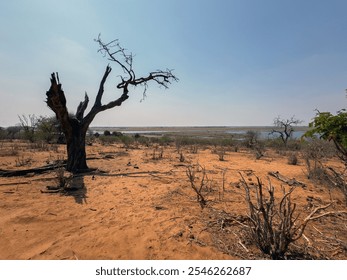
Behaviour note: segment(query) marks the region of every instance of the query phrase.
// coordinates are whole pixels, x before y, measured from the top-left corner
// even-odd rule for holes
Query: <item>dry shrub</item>
[[[179,153],[181,153],[181,148],[182,144],[180,140],[181,139],[176,138],[175,141],[175,145],[177,153],[181,154]]]
[[[224,147],[220,147],[217,151],[217,156],[218,154],[219,161],[223,161],[225,160],[224,157],[226,153],[226,151]]]
[[[264,153],[262,149],[256,149],[254,150],[255,158],[258,159],[259,159],[263,157],[264,155]]]
[[[335,153],[335,149],[331,145],[331,144],[325,141],[318,139],[310,139],[306,144],[302,152],[304,160],[306,165],[307,173],[307,178],[320,181],[324,180],[325,169],[322,162],[328,158],[332,157]]]
[[[185,160],[185,156],[184,158],[183,152],[180,152],[179,162],[180,160],[180,162],[184,162]]]
[[[326,174],[324,166],[321,161],[317,160],[310,160],[309,158],[305,158],[306,170],[306,174],[308,179],[318,182],[322,182],[326,181]]]
[[[29,148],[32,150],[45,151],[49,151],[51,148],[52,147],[48,144],[42,141],[38,141],[40,142],[34,142],[30,143]]]
[[[211,150],[212,155],[213,154],[217,154],[218,156],[219,161],[223,161],[225,160],[224,157],[226,153],[226,148],[223,146],[218,147],[216,146],[215,148]]]
[[[15,161],[15,166],[18,167],[28,166],[28,165],[30,166],[32,162],[32,158],[28,157],[27,158],[22,155],[21,157],[17,157]]]
[[[56,169],[55,170],[55,175],[56,175],[55,177],[58,189],[59,188],[64,188],[66,185],[67,181],[67,177],[65,177],[65,168],[61,167],[60,167]]]
[[[200,205],[202,209],[206,206],[207,202],[207,201],[202,193],[204,188],[206,188],[208,180],[205,168],[204,168],[199,165],[195,165],[197,166],[188,166],[186,170],[186,174],[190,183],[191,187],[194,191],[196,193],[197,201]],[[197,175],[197,174],[201,168],[202,172],[201,170],[202,175],[200,179]]]
[[[254,143],[251,147],[251,151],[252,150],[255,156],[255,157],[257,160],[263,157],[265,153],[265,147],[263,142],[258,142]]]
[[[238,145],[234,145],[236,146],[233,146],[233,150],[231,151],[235,152],[238,152],[240,148]]]
[[[18,156],[19,152],[19,148],[20,148],[18,144],[16,143],[12,143],[9,148],[8,146],[2,144],[1,150],[0,151],[0,155],[1,157],[12,156]]]
[[[263,253],[268,255],[273,259],[284,259],[289,245],[302,237],[307,224],[311,221],[332,213],[330,212],[319,214],[318,212],[325,209],[331,205],[331,204],[315,208],[305,219],[299,221],[299,214],[296,213],[296,204],[291,202],[291,195],[295,188],[294,186],[287,192],[282,186],[282,196],[279,200],[275,198],[275,190],[270,181],[266,191],[267,195],[264,195],[263,184],[257,176],[257,186],[251,187],[240,173],[242,180],[242,184],[245,190],[246,197],[246,201],[248,205],[250,222],[249,227],[251,237],[255,244]],[[250,190],[254,188],[254,191]]]
[[[190,153],[194,154],[198,154],[198,145],[192,145],[190,148]]]
[[[297,153],[291,153],[288,158],[288,164],[291,165],[297,165],[298,163],[298,158],[296,154]]]
[[[345,200],[345,204],[347,205],[347,181],[346,170],[343,172],[338,171],[331,167],[327,167],[325,170],[325,177],[330,186],[335,187],[341,190],[344,196]]]
[[[163,157],[164,149],[162,147],[156,146],[155,146],[152,153],[152,159],[155,160],[163,159]]]
[[[339,188],[342,192],[344,196],[346,204],[347,206],[347,184],[346,169],[342,172],[333,168],[328,166],[324,163],[326,159],[331,157],[336,153],[336,149],[329,143],[325,141],[318,139],[311,139],[308,143],[303,152],[304,159],[306,164],[306,174],[308,178],[312,180],[320,183],[325,184],[330,187],[335,187]]]

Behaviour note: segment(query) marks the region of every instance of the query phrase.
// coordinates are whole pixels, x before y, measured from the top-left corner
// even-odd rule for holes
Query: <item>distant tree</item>
[[[171,81],[178,81],[177,77],[173,75],[171,70],[158,70],[150,73],[146,76],[142,77],[137,77],[133,67],[133,57],[132,53],[128,53],[120,45],[117,39],[108,43],[104,43],[101,39],[100,36],[95,40],[99,46],[99,51],[110,61],[120,68],[125,75],[121,75],[117,85],[117,89],[121,90],[122,94],[116,99],[106,104],[102,104],[102,99],[104,92],[104,85],[112,69],[108,64],[103,76],[93,105],[89,112],[85,115],[86,110],[90,99],[86,93],[84,101],[80,102],[75,115],[69,115],[66,105],[66,98],[59,79],[58,73],[51,73],[51,85],[49,91],[47,91],[47,105],[54,111],[63,131],[66,139],[68,156],[66,169],[71,172],[76,173],[88,170],[86,159],[85,141],[88,128],[91,123],[97,114],[103,111],[122,105],[123,102],[129,98],[129,91],[130,87],[135,87],[139,85],[144,86],[144,97],[146,93],[148,82],[153,81],[167,89]]]
[[[0,140],[4,139],[6,134],[6,130],[2,127],[0,127]]]
[[[104,132],[104,136],[111,136],[111,132],[109,130],[105,130]]]
[[[112,134],[112,136],[119,137],[123,136],[123,133],[115,131],[113,131]]]
[[[274,123],[275,129],[274,127],[270,133],[271,134],[278,134],[284,145],[287,146],[288,141],[292,136],[294,131],[294,127],[293,126],[297,125],[303,122],[302,120],[297,119],[293,116],[289,119],[283,119],[278,116],[274,120],[273,125]]]
[[[20,124],[23,130],[24,134],[24,139],[28,140],[32,143],[34,142],[35,138],[35,132],[37,127],[38,121],[38,119],[34,114],[32,115],[29,114],[28,116],[24,115],[20,116],[18,114],[19,121],[20,119]]]
[[[7,127],[6,131],[7,133],[7,138],[12,139],[10,140],[17,138],[21,130],[21,127],[18,125],[14,126],[11,126]]]
[[[319,112],[318,109],[316,115],[313,120],[309,125],[310,129],[306,132],[304,136],[308,137],[312,137],[317,136],[325,140],[332,141],[337,149],[339,158],[347,165],[347,110],[343,109],[339,111],[334,115],[329,112]]]
[[[41,116],[38,118],[37,125],[37,137],[41,139],[48,143],[51,143],[58,140],[60,134],[59,129],[59,125],[55,116],[49,117]]]
[[[259,131],[252,130],[248,130],[246,133],[245,138],[245,143],[248,148],[253,148],[259,141],[260,135]]]

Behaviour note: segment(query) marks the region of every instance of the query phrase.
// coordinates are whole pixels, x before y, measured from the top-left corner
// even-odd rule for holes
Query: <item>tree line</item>
[[[18,115],[19,123],[13,126],[10,126],[6,128],[0,126],[0,139],[14,140],[15,139],[22,139],[33,143],[37,141],[43,141],[47,143],[64,143],[64,136],[58,122],[54,116],[37,116],[34,114],[30,114],[28,115]]]

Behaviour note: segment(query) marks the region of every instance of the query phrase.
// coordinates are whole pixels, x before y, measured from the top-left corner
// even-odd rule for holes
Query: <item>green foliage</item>
[[[98,138],[102,145],[108,145],[112,144],[119,143],[121,142],[120,138],[116,136],[112,136],[111,134],[111,136],[99,135]]]
[[[329,112],[317,112],[317,113],[313,121],[309,124],[310,130],[304,135],[312,137],[317,134],[324,140],[333,140],[339,143],[344,147],[347,148],[347,113],[345,109],[343,109],[336,114],[338,115],[334,115]]]
[[[5,139],[6,136],[6,132],[4,128],[2,127],[0,127],[0,140]]]
[[[231,138],[233,137],[227,137],[229,138],[224,138],[220,140],[220,145],[225,147],[228,146],[234,146],[235,144],[233,139]]]
[[[230,146],[230,147],[235,145],[235,143],[232,137],[226,137],[222,138],[218,137],[204,137],[184,136],[180,136],[175,138],[176,145],[184,146],[201,145],[209,146],[213,146],[218,147],[216,146],[221,146],[225,147]]]
[[[168,145],[173,142],[175,141],[170,137],[165,135],[161,137],[156,139],[158,144],[163,145]]]
[[[11,126],[6,129],[7,134],[6,137],[8,139],[17,139],[19,136],[21,129],[21,127],[19,126]]]
[[[131,144],[133,144],[135,141],[133,137],[129,135],[124,135],[117,137],[120,139],[121,143],[123,143],[125,148],[129,148]]]
[[[347,163],[347,113],[345,109],[338,111],[336,115],[334,115],[329,112],[320,112],[318,111],[313,121],[309,124],[310,130],[307,131],[304,136],[307,137],[313,137],[318,136],[322,139],[330,141],[333,141],[339,153],[338,154],[341,159]]]
[[[150,138],[149,138],[145,136],[140,136],[136,138],[136,134],[134,137],[136,142],[137,143],[141,145],[146,145],[147,147],[150,143]]]
[[[40,140],[42,140],[48,143],[56,142],[57,139],[59,135],[58,124],[58,122],[55,116],[48,117],[42,116],[40,116],[37,121],[36,130],[37,128],[36,134],[36,138]]]
[[[105,130],[103,134],[105,135],[103,136],[110,136],[111,134],[112,133],[108,130]]]

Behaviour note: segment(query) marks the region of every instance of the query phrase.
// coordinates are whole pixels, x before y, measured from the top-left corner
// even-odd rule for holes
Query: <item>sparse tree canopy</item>
[[[57,142],[59,138],[59,125],[55,116],[48,117],[44,116],[40,116],[37,121],[37,138],[41,140],[43,140],[48,143]]]
[[[283,142],[285,146],[287,146],[288,140],[291,138],[294,131],[294,126],[299,124],[303,122],[302,121],[298,119],[297,119],[293,116],[289,119],[281,119],[279,116],[275,118],[273,123],[274,123],[275,128],[272,130],[271,134],[278,134],[280,138]]]
[[[329,112],[319,112],[317,109],[317,114],[311,123],[309,124],[310,130],[306,132],[305,136],[308,137],[318,136],[322,139],[330,141],[333,141],[337,149],[339,158],[344,161],[345,165],[347,165],[347,113],[345,109],[338,111],[336,115],[334,115]]]
[[[121,94],[111,102],[103,104],[102,99],[104,92],[104,85],[112,70],[111,66],[107,65],[99,86],[94,103],[89,111],[86,115],[85,113],[89,103],[89,98],[86,93],[84,100],[80,103],[74,116],[69,115],[66,105],[66,97],[59,79],[58,73],[51,74],[51,86],[47,94],[47,105],[54,111],[64,133],[67,141],[67,151],[68,155],[67,170],[75,173],[83,171],[88,169],[86,162],[85,141],[86,133],[90,124],[98,113],[122,105],[123,102],[129,98],[129,91],[131,86],[135,87],[139,85],[144,85],[144,96],[146,93],[148,82],[153,81],[165,88],[173,81],[178,81],[177,77],[173,75],[171,70],[158,70],[150,73],[146,76],[142,77],[137,77],[135,73],[133,62],[133,55],[120,46],[118,39],[105,44],[99,36],[95,41],[99,44],[99,52],[103,54],[109,61],[119,67],[123,72],[117,85],[117,89],[121,90]]]

